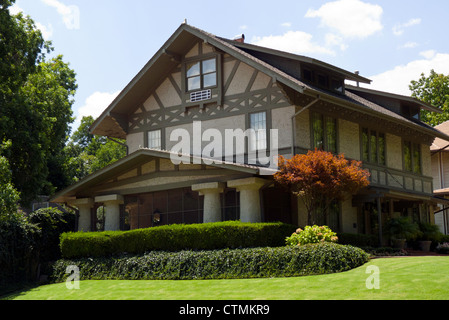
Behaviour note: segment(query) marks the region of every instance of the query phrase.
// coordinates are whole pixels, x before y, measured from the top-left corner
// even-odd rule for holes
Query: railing
[[[417,193],[431,195],[433,194],[433,178],[399,170],[364,163],[363,167],[371,172],[370,181],[372,186],[386,187],[397,190]]]

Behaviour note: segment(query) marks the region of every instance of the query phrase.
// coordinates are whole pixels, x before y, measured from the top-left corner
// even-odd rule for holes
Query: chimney
[[[246,35],[243,34],[235,36],[233,40],[240,43],[244,43],[245,41],[245,36]]]
[[[354,72],[356,75],[359,75],[360,73],[358,70]],[[360,87],[360,83],[357,81],[356,80],[357,87]]]

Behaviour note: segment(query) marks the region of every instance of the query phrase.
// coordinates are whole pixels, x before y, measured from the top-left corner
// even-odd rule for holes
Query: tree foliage
[[[67,163],[67,169],[74,182],[78,181],[90,174],[105,167],[126,156],[126,149],[124,145],[125,141],[121,140],[113,141],[109,140],[105,137],[92,135],[89,130],[94,121],[92,116],[82,117],[81,123],[77,130],[73,133],[69,142],[65,148],[65,152],[68,160]]]
[[[418,81],[412,80],[409,87],[412,92],[412,97],[416,98],[424,102],[432,105],[440,109],[443,112],[440,114],[422,109],[421,117],[422,121],[432,126],[435,126],[449,120],[449,77],[443,74],[439,74],[432,69],[428,77],[423,73]]]
[[[357,193],[359,190],[369,185],[369,171],[361,169],[361,162],[346,160],[343,155],[334,156],[331,152],[317,150],[311,151],[304,155],[296,155],[292,158],[288,160],[281,156],[279,160],[279,171],[274,175],[274,179],[281,185],[288,187],[293,193],[302,199],[307,209],[308,225],[315,224],[313,214],[317,208],[322,207],[325,211],[333,201],[343,201],[349,195]]]
[[[25,206],[39,194],[50,194],[68,184],[69,180],[65,172],[65,158],[62,151],[70,133],[69,123],[73,122],[72,113],[73,97],[77,88],[74,71],[70,69],[68,64],[64,62],[62,56],[57,56],[51,59],[46,59],[46,54],[50,53],[53,49],[50,42],[46,42],[30,17],[26,17],[21,14],[11,15],[8,9],[15,1],[0,1],[0,141],[11,141],[11,146],[3,154],[9,161],[12,172],[12,182],[21,194],[21,201]]]
[[[12,183],[12,172],[11,172],[8,160],[5,157],[1,156],[1,151],[6,149],[10,143],[5,143],[0,146],[0,220],[7,218],[18,210],[18,203],[20,199],[20,194],[14,187]]]

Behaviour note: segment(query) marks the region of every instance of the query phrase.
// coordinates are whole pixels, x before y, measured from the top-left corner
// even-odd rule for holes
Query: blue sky
[[[417,80],[423,72],[427,74],[432,69],[440,73],[449,74],[449,43],[447,33],[449,29],[449,0],[418,1],[414,0],[265,0],[191,1],[115,0],[17,0],[12,12],[22,11],[33,19],[42,31],[46,39],[52,41],[56,54],[61,54],[77,74],[78,90],[75,97],[74,114],[77,118],[74,127],[78,125],[80,118],[84,115],[98,116],[139,71],[173,33],[185,19],[192,25],[219,36],[230,38],[244,33],[248,42],[315,58],[350,71],[359,70],[360,74],[372,80],[370,88],[408,95],[408,86],[411,80]]]

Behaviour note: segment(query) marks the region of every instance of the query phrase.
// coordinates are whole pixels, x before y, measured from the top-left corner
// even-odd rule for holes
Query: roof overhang
[[[133,169],[137,166],[156,158],[163,159],[177,159],[184,164],[198,164],[210,166],[216,168],[225,169],[244,174],[266,176],[271,176],[278,171],[270,168],[254,166],[252,165],[241,164],[200,157],[189,155],[181,154],[163,150],[149,149],[139,149],[139,150],[96,172],[84,178],[78,182],[59,192],[52,197],[51,202],[62,203],[73,201],[76,197],[77,192],[88,189],[106,181],[108,181],[129,170]]]
[[[359,87],[346,84],[345,88],[352,91],[365,93],[375,95],[381,96],[385,98],[400,102],[406,102],[412,106],[418,107],[425,110],[437,113],[442,113],[442,111],[434,106],[430,104],[421,101],[415,98],[408,96],[400,95],[392,93],[375,90],[363,87]]]
[[[256,51],[288,59],[311,65],[333,71],[334,72],[342,76],[345,80],[349,80],[361,83],[369,84],[373,81],[360,75],[357,73],[348,71],[337,67],[322,61],[312,58],[304,56],[291,53],[268,48],[246,43],[233,42],[233,46],[244,49]],[[224,39],[224,41],[230,42],[230,40]]]

